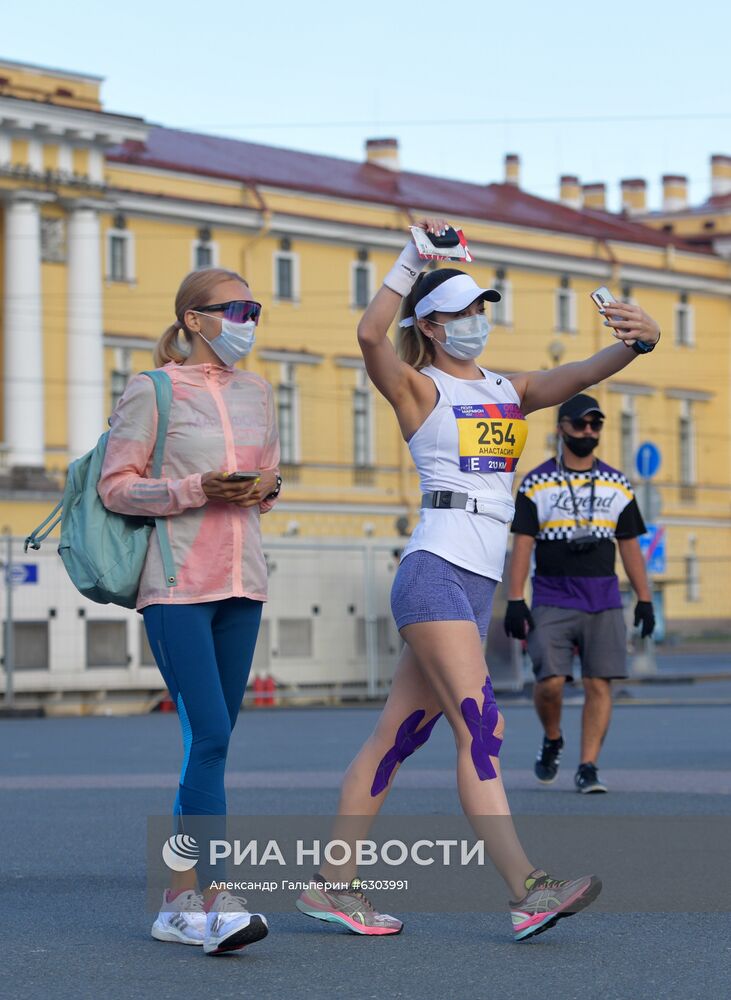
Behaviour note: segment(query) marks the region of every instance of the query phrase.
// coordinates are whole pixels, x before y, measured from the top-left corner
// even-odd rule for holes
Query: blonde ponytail
[[[169,362],[182,363],[188,355],[186,351],[182,349],[179,339],[179,334],[182,330],[189,346],[191,342],[191,338],[189,332],[183,329],[180,323],[176,321],[167,328],[154,348],[153,359],[155,367],[161,367]]]
[[[435,358],[435,349],[431,340],[423,335],[415,325],[407,328],[398,328],[395,347],[400,359],[417,370],[433,363]]]

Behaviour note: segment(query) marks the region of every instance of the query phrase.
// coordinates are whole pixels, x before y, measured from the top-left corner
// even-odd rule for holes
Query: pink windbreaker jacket
[[[151,536],[137,600],[138,611],[150,604],[198,603],[236,597],[267,600],[267,572],[261,543],[260,514],[272,508],[274,501],[263,501],[258,507],[244,508],[225,502],[208,500],[201,486],[202,475],[209,471],[278,470],[280,452],[271,385],[257,375],[236,368],[212,364],[180,365],[170,362],[163,367],[172,381],[173,396],[160,480],[149,478],[158,420],[153,381],[141,374],[131,378],[111,419],[111,427],[98,492],[106,508],[127,515],[165,516],[177,573],[177,586],[167,586],[155,530]]]

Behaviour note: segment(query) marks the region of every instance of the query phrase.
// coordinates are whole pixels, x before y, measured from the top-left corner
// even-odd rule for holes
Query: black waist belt
[[[421,503],[421,507],[444,509],[468,509],[469,494],[460,492],[443,490],[438,491],[429,492],[422,494]]]

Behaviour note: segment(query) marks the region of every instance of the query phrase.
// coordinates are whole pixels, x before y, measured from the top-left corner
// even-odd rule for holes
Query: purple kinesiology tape
[[[482,690],[484,698],[481,712],[474,698],[467,698],[462,701],[461,710],[469,731],[472,735],[471,754],[479,780],[493,779],[498,776],[490,756],[498,757],[503,739],[496,736],[495,732],[499,719],[499,714],[490,678],[488,676]]]
[[[395,744],[382,759],[377,768],[371,791],[371,796],[375,797],[385,790],[396,766],[412,754],[427,741],[434,726],[441,716],[441,712],[436,715],[417,732],[417,727],[427,713],[420,709],[408,716],[399,728],[396,735]]]

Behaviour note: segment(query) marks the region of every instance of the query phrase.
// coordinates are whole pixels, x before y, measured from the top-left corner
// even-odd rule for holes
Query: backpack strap
[[[155,389],[158,418],[157,432],[153,456],[153,463],[152,474],[153,478],[160,478],[162,468],[165,442],[169,421],[172,399],[172,383],[166,372],[159,369],[140,373],[149,377],[152,381]],[[155,521],[166,583],[170,587],[177,586],[177,578],[176,569],[168,534],[167,521],[166,517],[157,517]]]
[[[43,522],[34,529],[26,538],[24,544],[24,552],[27,552],[29,547],[35,550],[39,550],[42,543],[57,526],[60,522],[62,518],[62,512],[63,500],[60,500]]]

